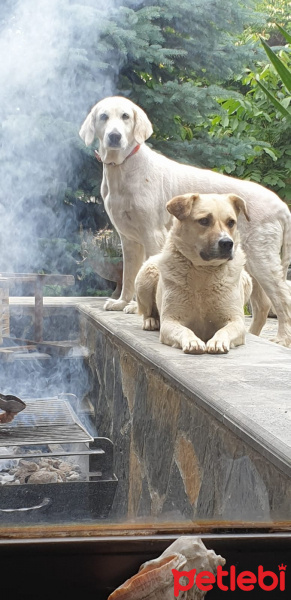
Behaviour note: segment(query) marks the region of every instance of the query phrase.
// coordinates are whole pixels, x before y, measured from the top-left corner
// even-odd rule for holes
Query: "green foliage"
[[[213,114],[211,126],[206,129],[212,135],[219,139],[249,140],[249,151],[245,157],[234,157],[233,162],[225,162],[221,170],[239,177],[252,179],[277,191],[287,202],[291,202],[291,160],[290,137],[290,77],[291,57],[289,45],[279,49],[277,56],[268,46],[268,57],[272,58],[271,62],[258,61],[255,70],[245,69],[241,74],[236,76],[231,83],[233,90],[231,97],[224,95],[216,98],[223,112]],[[288,34],[280,25],[279,29],[288,42]],[[275,99],[271,104],[270,98]]]
[[[291,93],[291,68],[285,65],[284,53],[281,58],[270,48],[263,38],[261,38],[261,42],[265,50],[267,55],[271,62],[276,72],[287,90],[287,92]],[[291,123],[291,111],[285,106],[290,104],[291,96],[286,94],[285,95],[285,100],[280,101],[271,93],[269,89],[265,87],[258,78],[258,84],[278,111]],[[279,30],[285,38],[290,45],[291,40],[291,36],[281,27],[279,25]]]
[[[247,90],[244,96],[235,95],[232,99],[218,98],[218,102],[223,110],[223,114],[214,114],[209,130],[210,134],[223,141],[226,137],[230,140],[235,136],[236,140],[249,140],[249,150],[246,156],[234,157],[233,162],[226,162],[220,170],[238,177],[251,179],[277,191],[281,197],[288,201],[291,201],[291,164],[290,131],[282,119],[281,114],[273,108],[265,94],[260,88],[256,73],[252,71],[246,70],[237,80]],[[278,80],[271,65],[266,65],[260,75],[268,84],[269,88],[277,90]]]
[[[255,42],[259,40],[259,36],[261,36],[268,41],[268,45],[272,47],[285,45],[285,39],[280,31],[279,27],[282,27],[288,30],[291,23],[291,5],[289,0],[256,0],[255,5],[255,10],[257,14],[264,18],[260,23],[251,24],[245,28],[243,33],[240,37],[241,44],[252,40]],[[264,55],[258,46],[257,51],[257,57],[259,61]]]

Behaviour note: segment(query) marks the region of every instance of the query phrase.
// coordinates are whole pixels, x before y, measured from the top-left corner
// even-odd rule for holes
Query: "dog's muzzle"
[[[227,258],[232,259],[233,257],[233,248],[234,244],[232,239],[228,238],[221,238],[218,243],[219,251],[219,255],[223,258]]]
[[[120,147],[121,137],[122,137],[120,133],[116,130],[114,130],[108,134],[108,137],[109,147],[115,148],[119,148]]]
[[[232,239],[228,237],[224,237],[219,239],[218,243],[207,251],[202,250],[200,253],[200,257],[205,261],[218,260],[224,259],[225,260],[233,260],[233,251],[234,243]]]

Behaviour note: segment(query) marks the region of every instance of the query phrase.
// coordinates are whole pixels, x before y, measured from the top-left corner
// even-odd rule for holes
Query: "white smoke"
[[[18,3],[14,11],[7,20],[7,24],[0,41],[0,48],[1,56],[7,57],[2,65],[0,73],[1,89],[1,99],[6,96],[13,98],[12,94],[20,88],[30,94],[41,94],[42,85],[46,85],[51,77],[55,74],[58,63],[66,49],[68,41],[68,30],[65,22],[60,20],[60,10],[64,7],[64,3],[57,0],[25,0]],[[13,108],[17,108],[13,102]]]
[[[71,180],[78,171],[82,143],[78,134],[81,124],[92,105],[104,96],[115,93],[114,73],[118,73],[118,65],[107,72],[102,61],[106,55],[103,48],[102,60],[98,62],[100,37],[112,9],[119,4],[111,0],[1,0],[0,7],[0,251],[0,271],[20,272],[24,270],[37,271],[42,265],[41,247],[38,239],[66,238],[66,222],[64,218],[63,198],[66,182]],[[91,386],[90,376],[82,360],[35,360],[31,361],[22,360],[0,365],[0,389],[2,393],[13,393],[25,398],[54,396],[62,392],[75,393],[79,400],[85,397]],[[51,331],[45,339],[54,339],[55,332]],[[58,253],[57,247],[53,245],[53,252]]]
[[[22,264],[29,264],[32,270],[37,270],[41,264],[40,252],[37,238],[66,237],[58,214],[67,181],[77,175],[76,149],[79,143],[78,130],[90,107],[102,97],[115,92],[113,77],[105,75],[104,64],[92,61],[92,52],[98,56],[98,45],[105,22],[115,4],[113,0],[4,0],[0,7],[0,118],[0,271],[20,271]]]

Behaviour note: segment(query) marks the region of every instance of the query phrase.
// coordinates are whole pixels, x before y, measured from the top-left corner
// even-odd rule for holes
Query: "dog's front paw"
[[[137,306],[137,302],[133,300],[127,304],[126,305],[123,310],[125,313],[130,314],[137,314],[138,312]]]
[[[183,340],[182,345],[182,349],[184,353],[195,354],[201,354],[205,353],[206,349],[206,346],[204,342],[199,338],[195,336],[194,336],[186,340]]]
[[[143,329],[146,330],[150,331],[159,330],[160,328],[160,326],[159,319],[155,319],[154,317],[150,317],[145,319],[144,318]]]
[[[127,302],[119,299],[117,301],[111,298],[109,299],[108,299],[104,305],[104,310],[111,311],[123,311],[124,308],[127,304]]]
[[[224,335],[216,335],[208,341],[206,345],[206,350],[208,353],[219,354],[228,353],[230,348],[230,344],[228,336]]]

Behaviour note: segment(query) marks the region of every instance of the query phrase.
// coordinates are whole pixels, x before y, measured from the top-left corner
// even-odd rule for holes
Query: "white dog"
[[[80,134],[86,145],[91,145],[95,138],[99,139],[99,158],[104,164],[101,192],[106,210],[121,239],[124,269],[122,294],[119,299],[108,299],[105,305],[105,310],[123,310],[134,313],[131,302],[134,294],[134,284],[135,278],[144,260],[160,251],[164,244],[172,219],[165,205],[172,197],[196,190],[200,193],[235,193],[245,200],[250,218],[249,223],[240,215],[238,222],[242,246],[247,256],[246,267],[253,279],[253,291],[251,299],[253,317],[250,332],[259,336],[272,303],[278,318],[278,334],[275,342],[291,347],[291,293],[286,281],[286,276],[291,257],[291,217],[288,207],[272,192],[255,183],[236,179],[214,172],[177,163],[152,150],[144,143],[152,133],[152,126],[144,111],[129,100],[122,97],[108,97],[97,103],[91,111],[81,127]]]
[[[152,330],[160,328],[160,342],[182,349],[185,353],[226,353],[231,348],[245,343],[244,306],[250,297],[252,286],[250,277],[244,269],[245,257],[239,243],[239,235],[237,231],[237,219],[240,209],[249,220],[244,200],[235,195],[211,194],[188,194],[175,197],[166,205],[169,212],[175,217],[162,252],[148,259],[141,268],[136,279],[136,294],[139,313],[144,317],[144,329]]]

